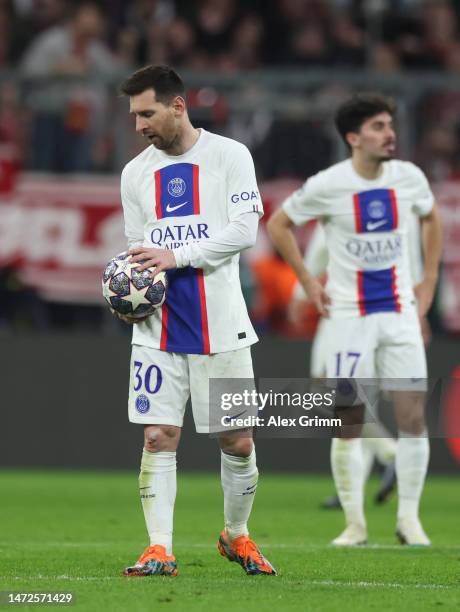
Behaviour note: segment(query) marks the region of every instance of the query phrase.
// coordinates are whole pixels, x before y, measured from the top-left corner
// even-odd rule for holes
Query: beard
[[[171,149],[176,141],[177,135],[169,139],[166,138],[157,134],[153,135],[146,135],[146,137],[150,143],[157,149],[162,151]]]

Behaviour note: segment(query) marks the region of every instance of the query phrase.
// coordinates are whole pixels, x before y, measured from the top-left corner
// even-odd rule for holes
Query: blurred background
[[[452,0],[121,0],[76,3],[69,0],[0,0],[0,329],[2,396],[0,459],[3,465],[137,467],[141,432],[126,421],[130,329],[113,318],[101,299],[100,274],[106,262],[125,247],[118,180],[123,165],[146,146],[135,134],[126,101],[117,94],[118,85],[132,70],[149,63],[168,63],[178,69],[187,84],[190,117],[195,125],[243,141],[253,153],[267,218],[280,202],[309,176],[347,155],[331,123],[334,111],[354,90],[377,90],[393,96],[398,104],[399,157],[416,162],[429,177],[441,208],[444,225],[445,243],[440,286],[430,317],[432,336],[428,354],[432,376],[460,376],[460,183],[460,3]],[[257,376],[306,376],[310,341],[316,325],[315,314],[307,311],[301,322],[293,322],[287,313],[295,281],[293,273],[271,248],[262,222],[257,245],[242,257],[241,273],[246,299],[262,342],[253,349]],[[445,418],[444,405],[433,417],[438,437],[432,463],[438,470],[455,470],[460,457],[459,440],[454,436],[460,393],[447,393],[451,413]],[[328,446],[326,441],[299,440],[284,468],[326,470]],[[189,467],[207,467],[207,442],[200,442],[186,460]],[[273,456],[271,443],[265,441],[264,460],[269,467],[283,468]],[[298,234],[304,247],[312,228],[308,226]],[[101,452],[107,433],[114,443]],[[25,449],[17,452],[18,438]]]

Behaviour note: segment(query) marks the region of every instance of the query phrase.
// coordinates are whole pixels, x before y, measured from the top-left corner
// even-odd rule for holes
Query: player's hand
[[[150,315],[140,318],[133,318],[119,313],[112,308],[110,308],[111,313],[116,317],[127,324],[134,325],[146,320]]]
[[[131,256],[130,263],[139,263],[138,271],[142,271],[148,268],[155,267],[155,274],[156,274],[164,270],[172,269],[177,267],[176,261],[172,250],[144,247],[138,247],[128,250]]]
[[[414,287],[414,292],[417,300],[418,310],[419,317],[422,318],[426,316],[432,304],[436,287],[437,279],[433,278],[424,278],[423,281]]]
[[[331,301],[323,286],[316,278],[310,277],[307,281],[303,282],[302,285],[310,301],[314,304],[321,316],[328,317],[329,315],[329,308]]]

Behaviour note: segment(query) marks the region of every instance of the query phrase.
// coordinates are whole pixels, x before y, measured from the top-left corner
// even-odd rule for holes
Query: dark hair
[[[176,96],[185,96],[185,88],[182,80],[178,74],[171,68],[163,65],[157,66],[150,65],[136,71],[120,85],[120,92],[125,95],[130,96],[138,95],[149,89],[154,89],[156,100],[164,104],[168,103]]]
[[[335,116],[335,124],[337,129],[345,143],[349,146],[345,136],[350,132],[359,132],[362,125],[366,120],[385,111],[393,117],[396,111],[396,103],[391,99],[377,93],[362,93],[355,95],[350,99],[343,103],[338,109]]]

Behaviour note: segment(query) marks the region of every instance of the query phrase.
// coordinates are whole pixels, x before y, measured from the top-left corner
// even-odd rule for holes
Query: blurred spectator
[[[231,40],[237,21],[237,4],[236,0],[203,0],[197,4],[198,8],[195,17],[195,25],[197,36],[197,44],[202,49],[211,57],[217,57],[229,51]]]
[[[285,117],[274,120],[265,139],[253,152],[257,168],[262,178],[267,179],[284,176],[299,177],[309,176],[323,169],[331,162],[332,152],[332,145],[330,139],[322,127],[304,118],[286,114]]]
[[[350,14],[342,12],[333,18],[332,25],[331,34],[334,41],[334,62],[336,65],[357,66],[364,66],[366,61],[366,34],[363,27],[358,25]]]
[[[236,67],[244,70],[248,70],[262,67],[264,58],[263,56],[264,40],[264,23],[259,15],[252,13],[244,16],[239,22],[233,34],[230,52],[231,57]]]
[[[451,178],[459,172],[459,147],[458,134],[451,128],[445,125],[440,124],[431,127],[425,131],[421,138],[417,153],[416,161],[425,172],[429,180],[435,182],[445,180]]]
[[[23,62],[24,75],[36,79],[31,82],[30,104],[35,112],[32,129],[32,140],[30,164],[33,169],[66,172],[91,170],[92,166],[92,148],[104,130],[104,117],[106,113],[106,90],[103,84],[99,85],[95,82],[79,85],[66,86],[64,81],[56,81],[56,77],[93,77],[102,73],[106,79],[120,66],[102,39],[104,24],[103,15],[98,5],[87,2],[77,5],[67,23],[46,30],[35,39],[26,52]],[[38,81],[38,77],[47,79]]]
[[[381,74],[390,74],[399,71],[401,68],[400,60],[396,51],[391,45],[381,43],[374,46],[371,52],[371,55],[369,68],[374,71]]]
[[[288,334],[292,326],[287,317],[287,311],[296,281],[296,276],[290,266],[275,252],[270,255],[258,259],[252,263],[252,270],[256,282],[257,290],[255,302],[251,312],[251,317],[257,328],[264,330],[268,329],[280,333]]]
[[[22,58],[24,51],[39,34],[50,28],[59,24],[65,17],[68,6],[68,1],[64,0],[11,0],[10,5],[14,5],[15,11],[15,17],[13,21],[14,34],[11,38],[11,56],[15,63]]]

